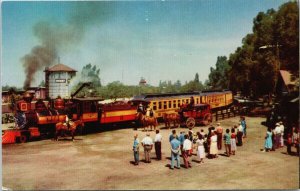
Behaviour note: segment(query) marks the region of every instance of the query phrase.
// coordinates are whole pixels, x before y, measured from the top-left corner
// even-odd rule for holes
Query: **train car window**
[[[95,102],[91,102],[91,112],[96,112],[97,110],[97,106]]]
[[[167,109],[167,101],[164,101],[163,104],[163,108],[166,109]]]
[[[170,100],[168,106],[170,108],[172,108],[172,102]]]
[[[173,108],[177,108],[176,104],[176,100],[173,100]]]
[[[91,106],[90,102],[84,102],[83,105],[83,112],[85,113],[86,112],[90,112],[91,110]]]
[[[155,102],[153,102],[153,110],[157,110],[157,103]]]
[[[179,108],[181,105],[181,100],[177,100],[177,104]]]
[[[196,98],[196,104],[199,104],[199,98]]]
[[[159,110],[162,109],[162,103],[160,102],[158,102],[158,108]]]

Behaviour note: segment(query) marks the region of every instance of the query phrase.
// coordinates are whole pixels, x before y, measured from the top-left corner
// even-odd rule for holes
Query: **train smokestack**
[[[28,103],[32,103],[31,102],[34,96],[33,95],[33,94],[27,91],[23,94],[23,100]]]

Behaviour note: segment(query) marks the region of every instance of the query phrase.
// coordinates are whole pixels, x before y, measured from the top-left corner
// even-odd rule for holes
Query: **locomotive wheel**
[[[27,136],[25,135],[21,135],[19,139],[20,141],[20,143],[24,143],[27,142]]]
[[[203,118],[203,123],[205,126],[210,124],[212,121],[212,115],[210,113],[206,113]]]
[[[193,128],[195,126],[195,122],[196,123],[194,118],[191,117],[187,119],[186,122],[186,126],[189,128]]]

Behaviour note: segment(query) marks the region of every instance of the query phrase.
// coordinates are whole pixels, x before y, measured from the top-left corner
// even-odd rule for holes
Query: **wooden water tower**
[[[63,64],[58,64],[49,68],[45,68],[44,73],[45,71],[45,79],[46,93],[46,97],[53,99],[57,98],[59,96],[62,98],[69,98],[71,93],[70,86],[69,88],[70,81],[76,74],[77,71]]]

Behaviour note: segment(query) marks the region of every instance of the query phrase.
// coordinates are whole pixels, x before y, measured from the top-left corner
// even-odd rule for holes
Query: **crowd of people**
[[[246,122],[244,117],[241,117],[239,124],[239,126],[235,126],[230,129],[223,130],[223,128],[219,122],[216,127],[212,126],[208,127],[208,132],[205,133],[203,128],[198,132],[194,132],[191,127],[187,132],[183,131],[178,135],[175,128],[169,136],[170,149],[171,153],[171,162],[170,169],[180,168],[180,159],[182,156],[184,167],[187,168],[191,168],[192,166],[190,160],[191,155],[196,155],[198,159],[197,162],[200,163],[204,163],[205,158],[217,158],[222,149],[222,142],[224,143],[226,156],[229,157],[236,154],[237,146],[243,146],[243,139],[246,138]],[[157,160],[161,160],[161,148],[162,136],[159,130],[156,130],[156,134],[154,140],[150,137],[150,133],[146,133],[146,136],[142,139],[141,144],[144,149],[145,163],[151,163],[150,153],[154,146]],[[138,138],[138,134],[135,134],[134,137],[133,149],[134,153],[134,164],[137,165],[139,164],[139,149],[140,143]]]
[[[275,128],[273,130],[270,126],[268,129],[265,138],[265,142],[263,152],[275,151],[276,149],[284,147],[284,134],[285,128],[282,121],[279,122],[275,124]],[[298,156],[299,154],[299,137],[300,137],[299,133],[300,133],[298,128],[294,127],[290,130],[292,131],[287,132],[286,144],[287,148],[287,152],[288,154],[292,154],[292,148],[293,146],[296,148],[296,152]]]

